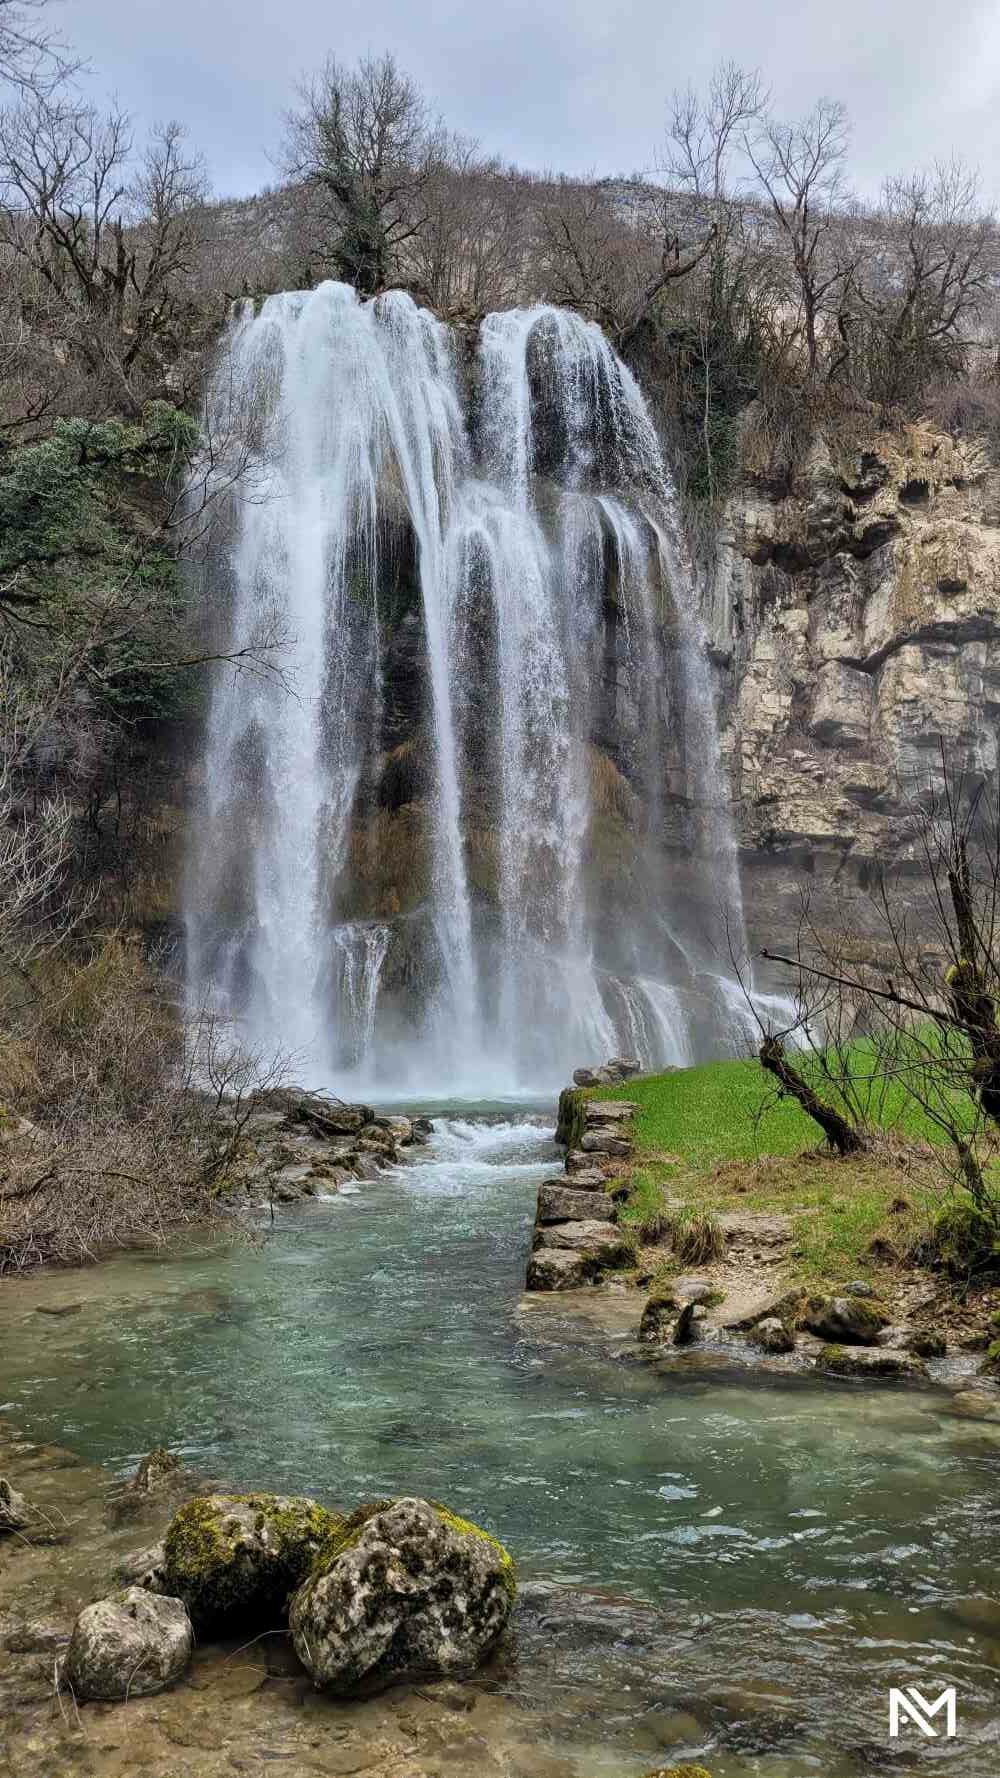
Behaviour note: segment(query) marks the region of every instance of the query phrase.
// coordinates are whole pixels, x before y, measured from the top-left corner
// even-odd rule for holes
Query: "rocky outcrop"
[[[712,615],[717,657],[728,664],[734,701],[726,739],[740,821],[747,905],[758,937],[774,937],[793,916],[793,892],[805,862],[820,898],[825,880],[839,870],[842,882],[863,882],[876,862],[912,864],[908,797],[940,772],[939,736],[957,764],[989,779],[996,775],[1000,698],[1000,477],[979,447],[919,423],[895,432],[859,436],[849,445],[817,442],[790,484],[771,482],[768,468],[749,475],[726,515]]]
[[[190,1660],[193,1643],[192,1625],[184,1604],[178,1598],[158,1596],[132,1585],[121,1592],[85,1607],[76,1620],[60,1677],[79,1700],[120,1700],[162,1691],[181,1677]]]
[[[289,1622],[296,1652],[318,1687],[342,1695],[368,1694],[395,1684],[470,1672],[481,1663],[505,1629],[517,1592],[513,1562],[504,1547],[477,1526],[428,1501],[408,1498],[360,1509],[328,1547],[291,1602]]]
[[[430,1127],[427,1119],[377,1115],[375,1109],[291,1087],[273,1089],[257,1095],[249,1116],[243,1107],[224,1102],[216,1115],[219,1139],[234,1151],[228,1172],[232,1188],[247,1192],[257,1203],[292,1204],[312,1198],[333,1196],[346,1187],[354,1190],[356,1181],[373,1179],[398,1161],[405,1152],[425,1142]]]

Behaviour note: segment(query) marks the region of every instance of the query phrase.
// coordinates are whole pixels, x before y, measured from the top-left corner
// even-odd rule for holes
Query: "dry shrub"
[[[725,1252],[725,1235],[717,1218],[710,1213],[696,1213],[680,1215],[674,1223],[672,1231],[672,1246],[677,1259],[681,1265],[703,1265],[722,1258]]]
[[[0,1273],[51,1261],[78,1263],[109,1247],[162,1238],[169,1228],[219,1215],[227,1187],[227,1169],[239,1127],[230,1114],[228,1138],[220,1136],[216,1111],[224,1098],[251,1113],[255,1065],[210,1022],[201,1021],[193,1042],[167,992],[137,946],[113,935],[76,964],[51,955],[36,973],[30,1011],[21,1015],[21,1031],[0,1050],[0,1100],[32,1126],[23,1132],[8,1114],[6,1134],[0,1140]],[[204,1069],[206,1052],[214,1093],[195,1087],[195,1068]]]

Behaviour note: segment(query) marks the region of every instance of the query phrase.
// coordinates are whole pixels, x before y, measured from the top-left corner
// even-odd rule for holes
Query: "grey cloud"
[[[825,94],[845,101],[853,121],[852,176],[859,189],[873,194],[883,176],[959,152],[980,164],[991,197],[1000,198],[1000,14],[993,0],[839,0],[838,7],[799,0],[721,0],[710,10],[686,0],[633,0],[616,8],[590,0],[506,0],[489,8],[451,0],[376,0],[328,6],[317,0],[137,0],[68,0],[65,31],[94,66],[87,88],[97,98],[114,92],[142,123],[177,116],[206,155],[219,191],[246,192],[273,178],[283,108],[291,101],[297,77],[332,50],[347,60],[388,47],[417,79],[451,126],[479,138],[485,148],[529,168],[622,173],[651,166],[662,134],[665,98],[676,85],[702,84],[721,55],[763,69],[782,114],[797,115]]]

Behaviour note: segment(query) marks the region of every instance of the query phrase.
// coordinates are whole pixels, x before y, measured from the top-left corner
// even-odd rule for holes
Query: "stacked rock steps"
[[[617,1206],[609,1188],[618,1166],[635,1152],[631,1126],[636,1106],[626,1100],[590,1101],[581,1087],[567,1089],[560,1097],[558,1139],[566,1148],[564,1175],[543,1181],[539,1188],[532,1251],[528,1264],[527,1289],[541,1291],[576,1289],[593,1283],[624,1256],[623,1238],[616,1224]]]

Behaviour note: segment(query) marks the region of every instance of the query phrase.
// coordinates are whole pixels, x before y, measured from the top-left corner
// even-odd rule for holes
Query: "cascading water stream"
[[[316,1081],[455,1092],[554,1086],[578,1061],[634,1048],[648,1066],[724,1050],[730,1010],[713,984],[722,964],[705,940],[704,860],[742,935],[738,881],[718,749],[711,680],[669,479],[641,391],[594,324],[547,306],[486,317],[474,361],[448,329],[399,291],[365,304],[347,286],[272,297],[236,316],[208,400],[209,432],[234,435],[251,462],[217,517],[207,566],[213,606],[225,606],[229,651],[274,627],[290,638],[281,677],[219,675],[210,712],[203,797],[187,889],[190,992],[237,1015],[256,1042],[298,1052]]]

